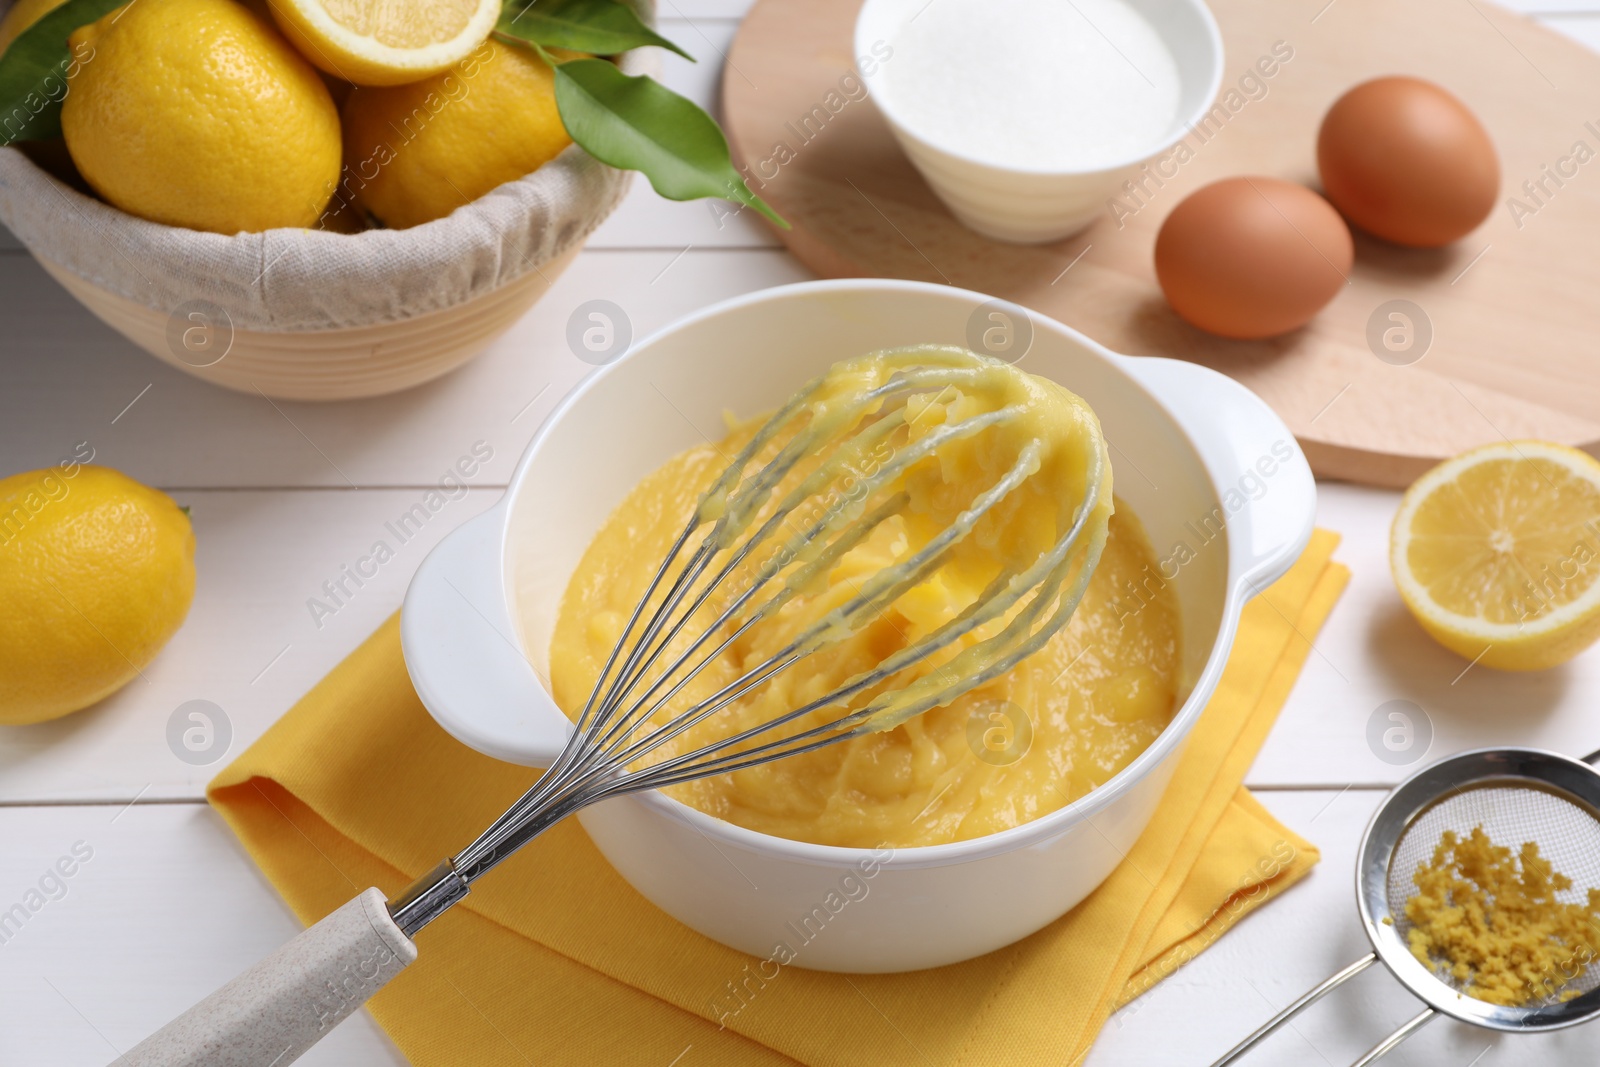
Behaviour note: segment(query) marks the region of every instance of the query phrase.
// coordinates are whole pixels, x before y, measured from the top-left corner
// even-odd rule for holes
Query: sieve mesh
[[[1388,909],[1403,942],[1408,938],[1412,924],[1404,916],[1405,903],[1418,892],[1412,879],[1419,865],[1430,861],[1443,833],[1449,829],[1464,837],[1479,825],[1495,844],[1515,849],[1532,840],[1557,871],[1570,877],[1574,887],[1557,895],[1563,903],[1583,903],[1589,887],[1600,887],[1600,815],[1555,790],[1530,784],[1501,782],[1469,788],[1445,796],[1413,819],[1396,844],[1388,867],[1387,896]],[[1563,987],[1561,992],[1576,991],[1584,994],[1600,987],[1600,959]],[[1439,980],[1460,992],[1460,984],[1439,973]]]

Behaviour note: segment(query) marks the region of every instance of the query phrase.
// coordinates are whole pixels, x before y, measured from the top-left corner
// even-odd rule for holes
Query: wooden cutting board
[[[1012,246],[982,238],[955,222],[904,157],[875,107],[854,82],[851,37],[860,0],[760,0],[744,22],[724,70],[722,108],[736,160],[756,187],[795,227],[780,236],[803,262],[823,276],[887,276],[942,282],[1006,297],[1071,325],[1120,352],[1184,357],[1228,373],[1261,394],[1293,428],[1320,476],[1403,486],[1436,461],[1474,445],[1506,438],[1539,437],[1600,449],[1600,56],[1484,0],[1212,0],[1227,43],[1221,115],[1207,135],[1189,134],[1190,157],[1120,197],[1088,231],[1050,246]],[[1266,343],[1213,338],[1183,323],[1167,307],[1154,280],[1150,251],[1162,219],[1187,193],[1211,181],[1246,172],[1316,184],[1313,142],[1323,112],[1346,88],[1369,77],[1399,71],[1432,79],[1462,97],[1486,123],[1502,156],[1502,197],[1488,222],[1454,246],[1438,250],[1406,250],[1358,234],[1352,282],[1309,327]],[[1410,343],[1384,306],[1397,299],[1417,306]],[[1275,50],[1293,52],[1268,79],[1250,77],[1254,65]],[[1424,331],[1432,338],[1417,360]]]

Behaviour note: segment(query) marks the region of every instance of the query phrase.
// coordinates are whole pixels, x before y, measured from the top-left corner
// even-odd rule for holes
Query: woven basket
[[[372,230],[351,234],[319,230],[283,229],[226,236],[158,224],[133,217],[57,179],[17,148],[0,148],[0,219],[52,276],[99,318],[166,363],[225,388],[296,400],[337,400],[380,395],[412,387],[448,372],[482,351],[545,292],[625,194],[630,177],[573,146],[528,176],[505,184],[442,219],[405,230]],[[620,64],[631,73],[649,72],[652,62],[630,53]]]

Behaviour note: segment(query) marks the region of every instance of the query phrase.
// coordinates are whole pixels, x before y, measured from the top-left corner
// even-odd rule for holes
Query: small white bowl
[[[1166,731],[1122,772],[1078,801],[1019,827],[975,840],[882,852],[784,840],[724,822],[655,792],[618,798],[584,810],[578,817],[607,860],[643,895],[690,927],[737,949],[766,958],[780,941],[796,950],[795,966],[831,971],[890,972],[938,966],[990,952],[1038,930],[1076,905],[1115,868],[1151,819],[1189,733],[1219,680],[1244,602],[1290,567],[1310,538],[1315,508],[1315,483],[1289,429],[1257,396],[1217,372],[1176,360],[1119,356],[1056,322],[963,290],[906,281],[846,280],[782,286],[721,303],[670,326],[592,375],[562,401],[532,439],[502,502],[452,533],[422,562],[401,613],[405,660],[419,696],[445,730],[475,749],[515,763],[546,767],[572,728],[547,692],[548,649],[559,601],[579,557],[602,522],[637,482],[673,454],[721,431],[724,410],[747,416],[771,409],[835,360],[887,347],[929,342],[961,344],[1001,313],[1032,339],[1020,365],[1076,390],[1094,406],[1111,444],[1117,494],[1142,521],[1161,560],[1181,560],[1176,546],[1188,545],[1194,558],[1170,566],[1180,605],[1183,701]]]
[[[1179,78],[1179,104],[1167,133],[1130,157],[1087,170],[1029,169],[998,165],[975,155],[932,144],[897,113],[892,96],[881,91],[885,71],[894,61],[892,56],[863,75],[875,102],[908,157],[953,215],[970,229],[997,240],[1026,244],[1056,241],[1083,229],[1104,211],[1107,199],[1144,163],[1172,148],[1209,109],[1221,82],[1225,51],[1218,25],[1203,0],[1126,0],[1154,29],[1175,60]],[[885,43],[892,48],[906,25],[927,6],[928,0],[866,0],[856,20],[855,55],[876,57]],[[958,76],[958,64],[952,61],[952,76]]]

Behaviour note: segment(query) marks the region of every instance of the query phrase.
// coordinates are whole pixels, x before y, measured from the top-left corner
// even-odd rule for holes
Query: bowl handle
[[[402,644],[407,670],[420,699],[445,730],[470,747],[508,761],[535,767],[547,767],[565,744],[571,725],[547,692],[524,653],[507,601],[501,563],[506,504],[505,500],[451,532],[422,562],[407,591],[401,617]]]
[[[1313,531],[1316,514],[1316,487],[1313,473],[1290,428],[1259,396],[1226,375],[1193,363],[1160,357],[1126,357],[1127,369],[1167,407],[1193,441],[1209,471],[1221,502],[1229,535],[1232,570],[1251,596],[1284,574],[1303,552]]]

